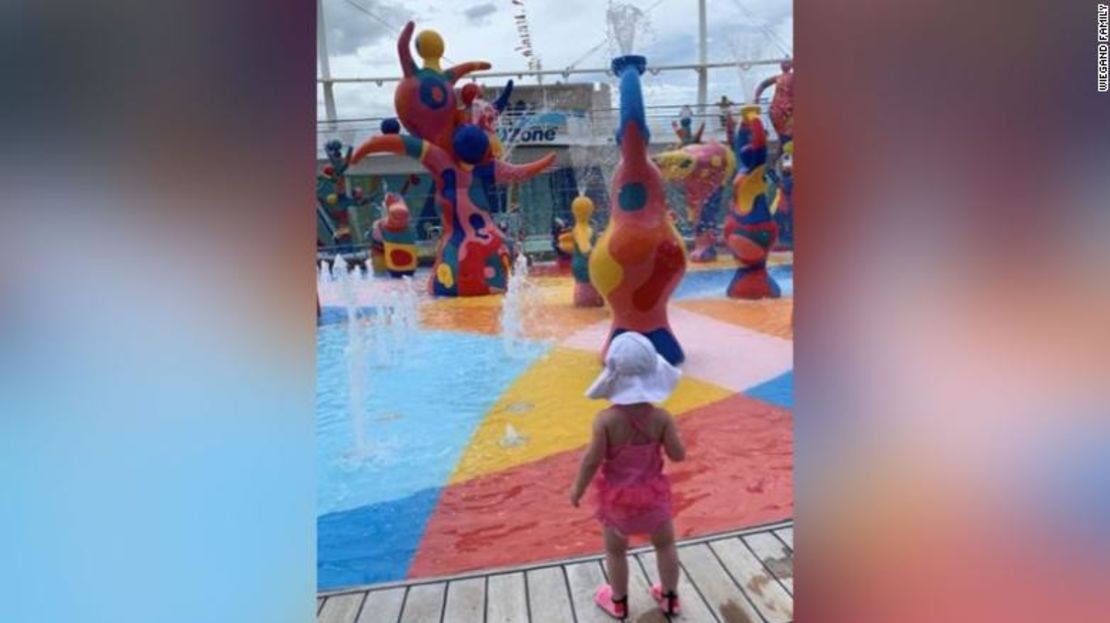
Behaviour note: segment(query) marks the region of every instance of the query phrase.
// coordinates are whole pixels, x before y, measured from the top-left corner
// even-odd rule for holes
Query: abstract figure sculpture
[[[659,154],[653,158],[665,180],[679,182],[683,188],[687,205],[687,218],[694,228],[695,246],[689,257],[694,262],[711,262],[717,259],[716,245],[721,202],[725,186],[731,179],[736,167],[735,156],[726,145],[713,141],[699,142],[685,143],[679,148]],[[700,129],[694,136],[700,139]],[[680,132],[680,141],[686,141]]]
[[[551,235],[551,239],[556,261],[556,267],[562,271],[571,268],[574,250],[573,247],[572,228],[568,226],[562,218],[556,217],[552,219]]]
[[[599,307],[604,305],[604,300],[590,281],[589,263],[591,251],[596,241],[595,232],[589,221],[595,208],[593,202],[587,196],[581,195],[572,200],[571,209],[574,219],[574,225],[570,232],[570,237],[572,248],[572,261],[571,266],[574,279],[573,303],[577,307]]]
[[[689,106],[683,106],[680,112],[680,117],[677,123],[672,121],[672,127],[678,137],[680,145],[684,146],[693,143],[700,143],[704,128],[704,122],[699,125],[698,129],[695,133],[692,128],[693,114]]]
[[[343,250],[348,250],[353,242],[348,208],[354,203],[354,199],[347,193],[345,174],[351,163],[352,148],[348,146],[345,155],[342,142],[332,139],[325,144],[325,153],[329,162],[317,176],[316,195],[318,203],[334,224],[333,243]]]
[[[481,88],[475,83],[469,83],[460,89],[460,97],[467,112],[467,121],[481,128],[489,136],[491,153],[496,159],[504,156],[504,149],[497,133],[497,123],[500,116],[507,106],[513,89],[513,81],[509,80],[497,99],[491,103],[481,98]]]
[[[410,21],[402,31],[397,45],[404,76],[395,91],[395,107],[400,122],[410,134],[389,134],[370,139],[353,152],[352,163],[374,153],[394,153],[418,159],[434,176],[435,196],[442,223],[429,289],[436,296],[475,296],[501,292],[506,289],[510,266],[504,236],[491,217],[487,184],[517,182],[537,175],[554,161],[554,153],[526,165],[514,165],[493,157],[489,135],[480,127],[470,122],[465,112],[458,110],[454,82],[471,72],[490,68],[486,62],[468,62],[446,69],[439,67],[445,44],[437,32],[425,30],[416,37],[416,50],[425,63],[421,69],[414,61],[410,49],[414,24]]]
[[[793,212],[791,201],[793,189],[792,159],[793,155],[793,65],[791,60],[785,60],[780,65],[782,73],[765,80],[759,84],[754,95],[756,103],[763,91],[773,85],[775,88],[769,108],[769,115],[779,140],[780,153],[771,167],[778,179],[775,203],[777,208],[774,213],[782,235],[782,243],[789,247],[793,244],[792,228]]]
[[[787,248],[793,248],[792,216],[793,212],[793,187],[794,183],[793,170],[793,141],[781,147],[783,152],[777,163],[777,189],[774,201],[772,205],[772,212],[779,229],[779,243]]]
[[[682,241],[669,216],[660,171],[648,156],[649,133],[645,119],[640,77],[647,65],[643,56],[625,55],[612,60],[613,73],[620,77],[620,116],[616,139],[620,149],[620,159],[613,174],[610,222],[590,256],[589,269],[591,282],[608,303],[612,311],[612,325],[603,350],[604,355],[612,338],[626,331],[635,331],[646,336],[660,354],[673,365],[684,361],[684,354],[669,325],[666,304],[686,270],[686,256]]]
[[[769,113],[773,126],[779,138],[780,144],[784,145],[792,141],[793,135],[793,65],[791,60],[785,60],[780,65],[782,73],[762,81],[756,88],[753,102],[758,103],[760,96],[765,89],[773,85],[775,86],[775,91],[770,104]]]
[[[777,237],[777,226],[773,219],[766,193],[767,153],[766,133],[759,117],[760,108],[757,104],[741,108],[741,124],[736,136],[736,142],[740,169],[733,186],[733,205],[726,222],[725,233],[727,245],[741,265],[728,286],[727,295],[732,298],[757,299],[780,296],[779,288],[766,269],[767,257]]]
[[[392,278],[399,278],[412,275],[417,267],[416,236],[411,226],[409,208],[400,195],[390,192],[385,195],[384,206],[386,215],[374,222],[371,236],[374,242],[381,245],[381,256],[384,268]]]

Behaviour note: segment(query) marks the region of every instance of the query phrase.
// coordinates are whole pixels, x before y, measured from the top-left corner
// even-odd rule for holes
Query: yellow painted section
[[[453,274],[449,265],[445,263],[441,263],[437,268],[437,278],[442,285],[447,288],[451,288],[454,283],[454,279]]]
[[[747,174],[741,181],[737,195],[737,203],[736,208],[738,213],[742,215],[746,215],[751,212],[754,206],[754,200],[757,195],[766,192],[766,184],[764,181],[765,169],[765,165],[760,165]]]
[[[736,169],[736,157],[732,150],[733,149],[725,149],[726,159],[726,170],[724,179],[726,183],[733,178],[733,175]]]
[[[623,277],[623,270],[621,266],[611,255],[609,242],[613,229],[611,224],[600,237],[590,258],[589,268],[591,283],[603,297],[607,297],[620,283]]]
[[[597,412],[609,403],[589,400],[582,394],[600,371],[598,352],[558,347],[523,374],[498,400],[474,434],[450,480],[450,485],[479,476],[500,471],[583,446],[589,441],[592,422]],[[733,392],[715,385],[684,376],[672,395],[662,406],[677,416],[701,406],[729,397]],[[522,445],[505,447],[501,444],[508,424],[527,440]]]

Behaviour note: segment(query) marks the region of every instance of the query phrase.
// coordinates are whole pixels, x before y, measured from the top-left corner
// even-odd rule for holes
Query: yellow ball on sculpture
[[[417,52],[425,63],[425,68],[440,70],[439,62],[444,53],[445,45],[441,35],[434,30],[429,29],[422,31],[417,35],[415,43]]]
[[[581,222],[586,222],[594,210],[594,204],[588,197],[581,195],[572,200],[571,210],[576,221]]]

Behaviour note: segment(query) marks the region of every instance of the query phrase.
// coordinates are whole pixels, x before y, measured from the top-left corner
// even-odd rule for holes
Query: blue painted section
[[[674,335],[667,328],[661,328],[645,333],[641,333],[651,342],[656,352],[674,366],[679,366],[685,359],[684,352]],[[630,331],[629,329],[617,328],[612,331],[611,339]]]
[[[628,212],[632,212],[637,211],[645,207],[647,200],[647,191],[645,185],[639,182],[629,182],[621,187],[619,191],[618,200],[619,205],[622,210]]]
[[[418,548],[427,523],[438,502],[442,487],[422,490],[404,498],[321,516],[317,520],[317,590],[331,590],[358,585],[403,579]]]
[[[507,81],[505,88],[501,92],[497,99],[493,103],[494,108],[500,113],[504,111],[509,102],[514,85],[513,79]]]
[[[743,392],[747,396],[787,409],[793,409],[793,372],[792,370]]]
[[[419,95],[421,103],[433,110],[437,110],[444,107],[448,100],[445,83],[438,76],[434,74],[420,79]]]
[[[650,132],[647,127],[640,81],[640,76],[646,68],[646,58],[632,54],[614,58],[611,65],[614,74],[621,76],[620,93],[620,122],[616,136],[616,143],[620,146],[625,129],[631,122],[637,125],[646,144],[650,143]]]
[[[357,445],[349,405],[348,337],[346,324],[322,326],[317,330],[317,431],[318,513],[325,514],[408,497],[422,490],[444,486],[475,430],[504,390],[537,359],[550,349],[550,343],[531,342],[525,354],[507,357],[501,337],[459,332],[421,330],[408,335],[403,346],[387,359],[382,356],[378,345],[391,338],[385,333],[374,334],[369,328],[364,343],[365,363],[354,377],[360,381],[364,448],[361,454],[354,452]]]
[[[723,188],[718,188],[707,198],[705,203],[699,216],[699,222],[694,226],[697,233],[708,230],[717,230],[723,193]]]
[[[737,271],[732,268],[726,269],[688,272],[677,288],[672,296],[672,300],[680,300],[706,298],[720,298],[724,297],[730,282]],[[793,296],[793,279],[792,264],[768,267],[768,272],[778,285],[782,296]]]

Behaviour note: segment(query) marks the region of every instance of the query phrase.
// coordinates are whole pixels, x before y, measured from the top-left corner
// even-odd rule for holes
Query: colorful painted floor
[[[352,461],[345,329],[336,291],[321,291],[325,322],[318,336],[318,396],[320,492],[318,527],[318,585],[321,590],[523,564],[596,553],[601,545],[589,508],[575,509],[565,500],[599,404],[581,395],[600,368],[597,352],[609,326],[605,309],[573,309],[570,277],[535,271],[533,304],[525,322],[526,347],[507,357],[500,333],[501,297],[422,300],[417,342],[402,365],[370,366],[361,401],[369,415],[363,424],[375,452]],[[671,322],[687,354],[683,380],[664,406],[675,414],[688,448],[688,461],[667,467],[675,491],[676,525],[685,538],[789,519],[792,515],[792,270],[780,262],[772,271],[784,289],[785,299],[752,302],[728,300],[722,294],[735,265],[729,262],[692,267],[671,302]],[[509,426],[518,436],[518,444],[507,443]]]

